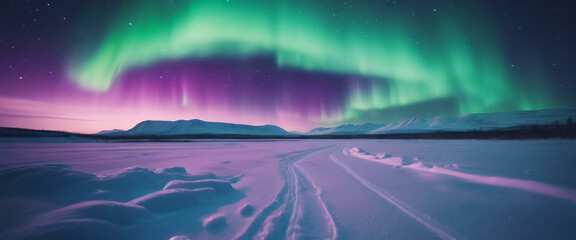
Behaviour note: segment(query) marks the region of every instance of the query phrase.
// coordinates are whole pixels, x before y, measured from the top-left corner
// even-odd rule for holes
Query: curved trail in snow
[[[437,223],[428,216],[419,212],[403,202],[399,200],[384,190],[375,185],[369,181],[365,179],[356,173],[348,167],[337,158],[333,155],[337,152],[334,152],[329,155],[330,160],[368,189],[400,210],[418,222],[442,239],[457,239],[457,238],[448,233],[445,229],[445,227]]]
[[[238,239],[297,239],[301,238],[312,239],[336,239],[338,236],[338,231],[332,216],[328,210],[321,196],[321,191],[304,170],[298,167],[297,163],[305,157],[313,153],[332,147],[328,146],[300,151],[279,155],[280,161],[279,172],[284,180],[284,185],[273,201],[264,208],[255,218],[243,234],[238,237]]]

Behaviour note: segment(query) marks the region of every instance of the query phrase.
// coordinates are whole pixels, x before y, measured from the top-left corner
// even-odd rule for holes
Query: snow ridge
[[[383,164],[391,165],[398,168],[409,169],[433,174],[446,175],[458,178],[462,180],[479,184],[489,185],[501,187],[512,188],[534,193],[565,199],[576,202],[576,191],[535,181],[509,178],[494,176],[484,176],[460,172],[449,168],[457,168],[457,164],[449,164],[443,167],[425,163],[417,158],[410,160],[404,157],[394,157],[387,154],[381,153],[374,155],[356,147],[348,147],[343,150],[344,155],[350,155],[362,159],[377,162]]]
[[[576,119],[576,109],[545,109],[547,110],[519,111],[494,113],[476,114],[470,114],[452,117],[413,118],[399,122],[386,125],[366,133],[371,134],[398,133],[416,133],[440,131],[460,131],[483,130],[489,130],[527,125],[533,125],[550,124],[556,121],[563,123],[569,118]]]
[[[186,214],[188,209],[201,206],[206,214],[218,207],[237,201],[241,195],[229,182],[219,179],[213,174],[191,175],[183,167],[171,167],[153,170],[145,168],[132,167],[109,175],[98,176],[69,169],[68,165],[54,165],[54,164],[13,168],[0,171],[0,187],[3,202],[24,200],[41,203],[38,212],[28,213],[26,218],[14,224],[0,227],[0,239],[140,239],[137,229],[153,222],[162,220],[175,215]],[[212,223],[203,227],[210,233],[216,233],[226,227],[220,222],[227,220],[221,216]],[[148,236],[144,239],[167,239],[173,234],[168,227],[166,230],[156,231],[157,237]]]
[[[569,117],[576,121],[576,109],[546,109],[544,110],[518,111],[476,114],[470,114],[453,117],[445,117],[441,116],[425,118],[411,118],[398,122],[387,124],[381,124],[367,123],[355,125],[351,124],[347,124],[334,127],[315,128],[303,135],[344,135],[367,134],[415,133],[422,133],[440,131],[461,131],[484,130],[490,130],[527,125],[550,124],[556,121],[560,123],[565,123]]]

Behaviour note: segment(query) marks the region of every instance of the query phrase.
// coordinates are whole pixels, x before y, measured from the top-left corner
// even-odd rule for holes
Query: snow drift
[[[369,153],[358,147],[349,147],[343,149],[343,154],[353,156],[358,158],[394,166],[394,167],[414,170],[434,174],[451,176],[462,180],[479,184],[489,185],[516,189],[565,199],[576,202],[576,191],[539,182],[527,180],[493,176],[485,176],[460,172],[449,168],[454,168],[455,164],[449,164],[444,167],[432,165],[424,162],[418,158],[411,159],[400,156],[395,157],[385,153],[379,153],[375,155]]]
[[[11,205],[18,206],[22,201],[27,203],[24,213],[4,213],[3,218],[12,219],[21,219],[21,221],[0,224],[0,239],[133,239],[133,229],[139,225],[159,220],[168,214],[175,214],[196,207],[202,207],[201,213],[210,210],[202,205],[220,206],[241,197],[229,182],[219,179],[211,173],[194,175],[186,173],[186,169],[179,167],[172,167],[153,170],[145,168],[128,168],[115,173],[99,176],[72,170],[66,165],[43,165],[14,168],[0,171],[0,199],[4,206]],[[205,226],[207,232],[217,232],[225,226],[225,218],[221,216],[210,221]],[[166,233],[166,239],[170,238],[174,233]],[[41,204],[35,208],[32,203]]]

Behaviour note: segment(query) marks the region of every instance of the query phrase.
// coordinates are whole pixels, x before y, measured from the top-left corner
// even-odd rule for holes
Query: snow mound
[[[90,219],[75,219],[73,220],[67,220],[51,222],[48,222],[44,224],[34,225],[8,233],[4,236],[0,235],[4,239],[33,240],[60,239],[97,240],[107,239],[108,240],[120,240],[127,239],[127,232],[121,227],[105,221]]]
[[[179,236],[174,236],[168,239],[169,240],[190,240],[192,239],[188,237],[183,235],[177,235]]]
[[[360,148],[356,147],[353,147],[348,149],[348,153],[352,155],[359,155],[372,156],[372,154]]]
[[[4,196],[37,197],[43,197],[48,198],[57,197],[63,199],[94,193],[98,190],[98,178],[94,175],[71,170],[67,165],[44,165],[40,166],[20,167],[0,171],[0,191]]]
[[[124,196],[129,197],[135,195],[149,193],[161,189],[169,182],[175,180],[184,180],[191,181],[205,179],[212,179],[216,177],[214,174],[208,173],[196,175],[187,174],[184,168],[175,167],[152,170],[145,168],[128,168],[116,173],[106,175],[101,178],[101,190],[111,192],[116,195],[119,193]]]
[[[230,183],[225,181],[219,180],[212,179],[208,180],[189,181],[179,180],[175,180],[170,182],[165,185],[164,189],[176,189],[180,188],[185,189],[191,189],[210,188],[214,189],[218,194],[224,194],[232,192],[234,189]]]
[[[230,197],[219,197],[223,194],[238,193],[230,183],[217,178],[213,173],[206,173],[195,175],[189,174],[183,167],[171,167],[152,170],[147,168],[134,167],[121,170],[115,173],[99,176],[72,170],[66,165],[43,165],[8,169],[0,171],[0,201],[5,204],[22,206],[27,214],[22,216],[20,211],[5,213],[2,217],[7,219],[20,218],[16,223],[0,225],[0,239],[134,239],[137,230],[152,222],[164,220],[165,213],[178,214],[191,214],[200,224],[202,215],[213,214],[220,206],[239,200],[244,195],[235,194]],[[209,233],[217,233],[228,226],[224,217],[211,217],[206,226]],[[164,233],[167,239],[170,236],[178,237],[179,231]],[[204,204],[206,208],[195,208]],[[43,207],[34,206],[39,204]]]
[[[216,215],[214,216],[210,216],[203,220],[203,227],[210,233],[215,234],[225,229],[228,225],[226,218],[222,215]]]
[[[378,153],[377,152],[376,157],[382,159],[386,158],[390,158],[391,156],[390,154],[384,153]]]
[[[156,173],[145,168],[128,168],[130,169],[125,169],[118,173],[106,175],[102,177],[102,184],[101,189],[104,191],[108,191],[124,193],[130,193],[149,192],[162,187],[162,177],[169,177],[165,175],[162,176]]]
[[[430,168],[431,165],[423,163],[421,159],[416,157],[411,159],[403,156],[394,156],[390,154],[380,152],[374,155],[360,148],[356,147],[348,147],[343,150],[346,155],[350,155],[355,157],[389,165],[396,167],[409,167],[407,166],[416,167],[423,167]]]
[[[401,156],[393,156],[389,154],[385,153],[378,153],[374,155],[360,148],[356,147],[350,147],[344,149],[344,153],[355,157],[378,162],[394,166],[401,166],[410,165],[418,161],[416,161],[407,159]]]
[[[159,168],[154,171],[157,173],[170,173],[185,174],[187,173],[185,168],[181,167],[166,167],[164,168]]]
[[[459,168],[458,164],[453,163],[451,164],[447,164],[442,167],[446,168],[455,168],[455,169]]]
[[[72,219],[91,219],[100,220],[124,226],[134,224],[142,221],[151,218],[151,214],[146,208],[132,204],[110,201],[87,201],[71,205],[45,214],[37,218],[38,221],[43,222],[49,222]]]
[[[200,204],[200,198],[206,198],[215,195],[215,190],[208,188],[202,188],[193,190],[187,189],[167,189],[152,193],[131,201],[129,203],[145,207],[145,208],[154,213],[162,213],[180,210]]]

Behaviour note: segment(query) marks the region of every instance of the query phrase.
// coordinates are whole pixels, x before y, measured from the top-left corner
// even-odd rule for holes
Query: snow
[[[50,165],[32,166],[8,169],[0,171],[0,192],[6,196],[21,196],[32,197],[51,198],[55,197],[63,199],[73,196],[80,196],[96,192],[97,188],[95,175],[70,170],[67,165],[57,164],[48,164]]]
[[[112,143],[94,142],[74,143],[0,142],[0,239],[288,239],[576,239],[576,179],[572,176],[576,170],[576,140],[490,141],[458,140],[344,140],[219,141],[180,142]]]
[[[19,239],[34,240],[57,239],[76,239],[99,240],[106,239],[117,240],[126,239],[127,235],[125,229],[112,223],[104,221],[92,219],[76,219],[70,220],[48,222],[38,225],[28,227],[30,228],[19,229],[13,232],[9,232],[2,236],[3,239]]]
[[[353,147],[344,149],[344,154],[353,156],[359,158],[399,167],[403,167],[418,171],[423,171],[428,173],[446,175],[458,178],[461,180],[482,184],[491,185],[510,188],[514,188],[541,194],[562,198],[576,202],[576,191],[529,180],[525,180],[492,176],[486,176],[464,173],[425,163],[415,158],[412,162],[408,162],[401,157],[387,157],[386,155],[378,154],[380,157],[372,155],[359,148]]]
[[[226,228],[227,226],[227,221],[224,215],[214,215],[214,216],[210,216],[205,219],[204,218],[203,224],[204,228],[210,233],[214,234],[220,232]]]
[[[208,198],[216,194],[214,190],[215,189],[205,188],[191,190],[189,189],[173,189],[163,190],[149,194],[129,202],[131,204],[142,206],[154,213],[162,213],[180,210],[198,205],[200,202],[199,198]]]
[[[108,222],[122,226],[126,226],[138,223],[148,219],[152,217],[148,209],[138,206],[132,204],[109,201],[93,200],[95,201],[86,201],[70,205],[66,207],[52,211],[34,219],[40,223],[45,222],[51,222],[64,220],[83,219],[94,219]]]
[[[166,121],[143,121],[128,131],[115,133],[113,135],[131,136],[136,135],[175,135],[198,134],[227,134],[250,135],[267,135],[272,136],[289,135],[290,133],[279,127],[273,125],[255,126],[238,124],[234,124],[214,122],[207,122],[196,119],[192,120]]]
[[[187,189],[191,189],[208,188],[213,189],[216,193],[221,194],[225,194],[235,191],[229,182],[220,180],[211,179],[209,180],[186,181],[180,180],[175,180],[170,182],[165,185],[164,189],[176,189],[180,188]]]

